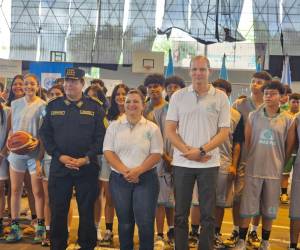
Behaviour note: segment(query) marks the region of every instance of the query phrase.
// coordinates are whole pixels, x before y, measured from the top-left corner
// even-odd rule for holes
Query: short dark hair
[[[292,90],[289,85],[285,84],[283,86],[284,90],[284,94],[287,95],[292,94]]]
[[[63,85],[59,84],[54,84],[49,90],[48,88],[48,93],[50,93],[53,89],[57,89],[61,91],[63,95],[64,94],[65,94],[64,88]]]
[[[102,87],[104,87],[104,82],[100,79],[93,79],[93,81],[92,79],[90,83],[93,84],[97,84],[97,83]]]
[[[165,78],[162,74],[151,74],[147,76],[144,81],[144,86],[146,87],[151,84],[158,84],[162,86],[164,86]]]
[[[282,95],[284,94],[284,87],[282,83],[278,80],[271,80],[271,81],[266,83],[266,85],[265,83],[261,89],[263,93],[265,91],[263,90],[267,90],[269,89],[274,90],[278,90],[281,96]]]
[[[181,77],[174,75],[176,76],[173,76],[166,78],[164,85],[165,89],[169,84],[176,84],[180,86],[182,88],[186,87],[185,86],[185,83],[183,79]]]
[[[63,85],[64,83],[64,78],[56,78],[54,83],[56,84],[54,85],[58,84]]]
[[[289,95],[289,100],[293,100],[292,99],[296,100],[300,100],[300,94],[298,93],[291,93],[293,94]]]
[[[147,95],[147,88],[143,85],[140,85],[136,88],[144,95],[145,99]]]
[[[100,101],[101,101],[103,109],[106,111],[108,107],[107,103],[107,99],[106,99],[105,95],[100,87],[96,85],[91,85],[93,86],[89,86],[84,92],[85,95],[88,96],[88,92],[91,90],[95,92],[97,97],[96,98]]]
[[[218,88],[226,89],[225,90],[228,95],[229,94],[232,92],[232,88],[231,83],[226,80],[222,79],[218,79],[216,80],[211,84],[215,87]]]
[[[266,81],[271,81],[272,79],[272,78],[271,74],[266,71],[260,71],[262,72],[257,72],[252,75],[252,78],[257,78],[262,79]]]

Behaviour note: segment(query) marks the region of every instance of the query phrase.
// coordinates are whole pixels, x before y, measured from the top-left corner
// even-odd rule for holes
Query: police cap
[[[85,75],[85,71],[77,68],[67,68],[65,71],[65,79],[72,79],[77,80],[82,79]]]

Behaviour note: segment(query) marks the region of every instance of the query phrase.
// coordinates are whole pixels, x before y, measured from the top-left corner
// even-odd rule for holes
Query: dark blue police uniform
[[[73,190],[75,186],[76,197],[79,213],[79,219],[78,242],[82,249],[90,250],[95,248],[97,241],[97,235],[94,223],[94,204],[98,195],[98,181],[99,165],[97,159],[97,155],[101,154],[106,127],[105,114],[99,102],[92,98],[82,95],[82,98],[76,102],[72,102],[65,97],[60,97],[48,103],[42,126],[40,130],[40,134],[46,150],[52,157],[48,187],[51,213],[51,226],[50,230],[51,249],[59,250],[63,250],[67,248],[67,241],[68,237],[67,224],[68,213]],[[58,160],[61,155],[67,155],[76,158],[88,157],[90,162],[76,170],[65,167],[65,165]]]

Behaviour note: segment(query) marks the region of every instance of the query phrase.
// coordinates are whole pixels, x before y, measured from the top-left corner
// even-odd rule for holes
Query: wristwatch
[[[200,152],[200,156],[202,157],[206,155],[206,152],[203,147],[201,147],[199,148]]]

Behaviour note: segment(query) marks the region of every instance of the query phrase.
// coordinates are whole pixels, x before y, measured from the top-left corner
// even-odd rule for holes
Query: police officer
[[[98,179],[99,165],[97,161],[97,155],[102,154],[102,146],[105,133],[105,114],[99,102],[95,99],[83,95],[82,91],[84,84],[84,71],[76,68],[66,68],[64,88],[65,90],[65,96],[56,98],[48,103],[42,126],[40,130],[41,137],[46,150],[52,157],[50,168],[49,185],[49,195],[51,214],[51,224],[50,233],[51,249],[56,250],[63,250],[67,248],[67,241],[68,237],[67,222],[68,212],[72,195],[73,185],[75,188],[79,214],[79,221],[78,242],[82,249],[87,250],[92,250],[96,245],[97,239],[93,212],[94,204],[98,194]]]

